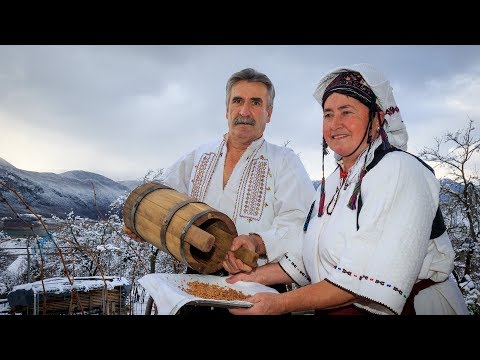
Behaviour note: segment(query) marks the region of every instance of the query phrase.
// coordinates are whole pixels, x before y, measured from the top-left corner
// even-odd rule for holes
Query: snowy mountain
[[[134,189],[142,184],[142,181],[138,180],[124,180],[122,181],[118,181],[118,183],[128,188],[130,191]]]
[[[95,203],[102,215],[108,212],[110,204],[120,196],[129,194],[133,187],[123,185],[99,174],[83,171],[70,171],[59,174],[44,172],[35,172],[18,169],[0,157],[0,181],[18,193],[30,208],[40,216],[48,218],[54,215],[63,218],[71,211],[76,215],[98,220],[99,216]],[[11,191],[0,185],[0,219],[6,217],[15,219],[17,214],[32,214],[17,196]]]
[[[0,158],[0,166],[11,167],[11,168],[15,168],[14,166],[2,158]]]

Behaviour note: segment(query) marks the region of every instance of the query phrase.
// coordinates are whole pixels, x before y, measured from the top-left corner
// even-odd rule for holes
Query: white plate
[[[258,283],[239,281],[233,284],[226,283],[225,277],[211,275],[191,274],[168,274],[159,273],[155,274],[149,274],[139,279],[139,282],[153,298],[160,314],[175,314],[183,305],[188,304],[207,306],[224,307],[228,308],[233,307],[252,307],[251,303],[247,301],[207,299],[198,297],[185,292],[182,288],[187,286],[188,282],[197,281],[229,288],[239,291],[247,295],[253,295],[259,292],[265,292],[278,293],[278,291],[267,286]]]

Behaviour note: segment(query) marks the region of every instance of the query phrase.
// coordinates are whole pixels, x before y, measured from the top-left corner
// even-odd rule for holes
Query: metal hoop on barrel
[[[168,226],[171,220],[177,211],[183,207],[191,203],[204,203],[193,199],[189,199],[181,202],[174,206],[166,216],[162,224],[160,231],[160,238],[163,249],[171,255],[173,256],[169,250],[168,250],[166,242],[166,234]],[[183,248],[182,246],[181,251],[181,253]],[[183,259],[183,255],[182,253],[182,257]]]
[[[143,199],[146,196],[152,192],[159,189],[165,189],[174,190],[172,188],[160,183],[158,183],[158,185],[152,187],[145,190],[139,194],[132,207],[132,209],[130,213],[130,223],[133,228],[134,229],[130,229],[138,236],[140,236],[137,231],[136,229],[135,222],[135,217],[137,209],[140,203]]]

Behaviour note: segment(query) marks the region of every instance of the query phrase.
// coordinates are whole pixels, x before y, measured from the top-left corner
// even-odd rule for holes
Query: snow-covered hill
[[[121,184],[99,174],[83,171],[70,171],[59,174],[44,172],[35,172],[18,169],[0,157],[0,180],[18,193],[32,210],[43,217],[47,218],[55,215],[64,218],[71,210],[76,215],[93,219],[98,219],[99,215],[96,206],[102,215],[108,212],[110,204],[120,196],[129,194],[132,188]],[[0,218],[16,218],[16,214],[29,214],[30,212],[17,196],[11,191],[0,185]]]

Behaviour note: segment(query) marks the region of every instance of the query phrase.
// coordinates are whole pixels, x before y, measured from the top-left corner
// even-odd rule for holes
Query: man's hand
[[[232,244],[230,249],[227,253],[224,261],[223,262],[223,267],[231,274],[235,274],[241,272],[250,272],[254,269],[235,257],[234,252],[241,247],[245,247],[246,249],[250,250],[259,254],[258,249],[264,249],[264,245],[262,239],[257,235],[240,235],[233,239]]]

